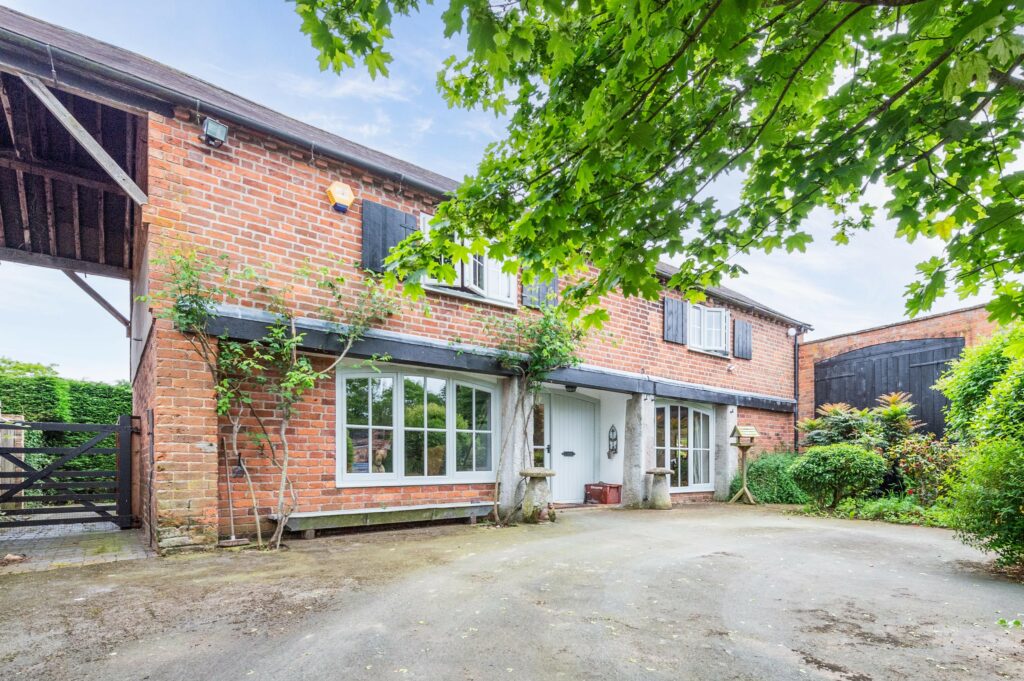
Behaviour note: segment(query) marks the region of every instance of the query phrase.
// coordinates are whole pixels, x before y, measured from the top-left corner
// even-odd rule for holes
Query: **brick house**
[[[625,503],[642,504],[651,466],[669,466],[675,502],[723,497],[738,464],[728,436],[739,421],[757,426],[760,450],[792,449],[796,386],[796,338],[810,327],[724,287],[709,288],[705,304],[691,305],[672,292],[659,301],[606,297],[610,319],[601,333],[589,335],[582,349],[583,365],[555,372],[527,414],[516,414],[517,385],[500,366],[483,318],[530,314],[541,293],[482,258],[466,269],[456,286],[429,289],[430,316],[411,303],[353,348],[352,357],[391,356],[376,372],[342,367],[307,396],[291,426],[296,515],[324,525],[477,513],[491,504],[495,478],[502,479],[502,495],[514,492],[521,468],[533,464],[551,467],[554,502],[581,503],[586,483],[622,483]],[[0,66],[5,90],[17,101],[29,101],[24,75],[37,77],[73,114],[104,122],[91,132],[145,194],[142,202],[97,177],[97,168],[76,151],[37,162],[0,163],[0,187],[18,185],[18,195],[0,192],[3,226],[0,259],[127,278],[135,296],[156,292],[166,279],[155,255],[183,248],[228,256],[234,266],[264,267],[285,278],[304,266],[342,267],[354,301],[366,268],[372,270],[400,236],[418,227],[456,184],[451,180],[299,122],[140,56],[0,7]],[[139,423],[134,449],[133,510],[161,548],[211,544],[227,532],[228,484],[221,448],[226,424],[217,416],[210,376],[186,339],[137,301],[130,322],[134,410]],[[325,297],[313,288],[298,293],[299,327],[313,361],[327,363],[337,348],[318,316]],[[254,299],[221,306],[212,330],[243,340],[262,336],[269,315]],[[53,238],[22,238],[29,225],[16,208],[20,197],[42,201],[52,212]],[[260,449],[245,452],[264,513],[274,505],[274,469]],[[357,197],[347,214],[333,211],[324,191],[335,180],[349,184]],[[246,490],[235,484],[235,521],[242,533],[254,529]],[[199,138],[208,116],[230,126],[224,145],[213,147]],[[24,126],[48,124],[29,106]],[[70,207],[62,203],[66,185],[75,188]],[[496,471],[501,450],[512,453]]]

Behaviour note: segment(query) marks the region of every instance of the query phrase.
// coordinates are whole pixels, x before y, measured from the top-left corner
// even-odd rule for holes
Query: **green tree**
[[[946,426],[948,434],[955,439],[968,441],[973,439],[979,410],[984,406],[990,393],[1006,372],[1013,359],[1007,351],[1013,341],[1024,341],[1024,328],[1016,327],[999,333],[977,346],[966,348],[958,359],[953,362],[934,387],[944,394],[949,401],[945,408]]]
[[[58,376],[56,365],[26,362],[16,360],[6,357],[0,356],[0,377],[10,378],[43,377],[54,377]]]
[[[1024,442],[1024,358],[1013,360],[1000,379],[993,386],[981,407],[977,411],[974,423],[972,425],[974,434],[979,440],[992,439],[1013,439],[1019,442]]]
[[[957,474],[949,477],[949,505],[953,510],[953,521],[959,535],[966,543],[997,553],[999,562],[1009,565],[1024,565],[1024,457],[1021,453],[1022,443],[1012,440],[991,440],[980,442],[969,450],[957,469]]]
[[[396,275],[415,282],[424,273],[451,280],[451,263],[483,250],[522,266],[525,279],[596,271],[569,288],[566,302],[573,311],[595,304],[611,289],[654,299],[663,290],[654,267],[665,257],[682,263],[668,284],[699,298],[703,287],[740,272],[735,256],[757,250],[803,251],[811,237],[802,227],[814,207],[834,212],[834,240],[844,244],[856,230],[871,229],[881,208],[896,224],[898,237],[942,239],[945,252],[919,264],[919,279],[908,288],[907,309],[913,315],[950,289],[967,296],[989,283],[997,291],[989,311],[1001,321],[1022,317],[1024,286],[1014,275],[1024,270],[1024,174],[1015,166],[1024,129],[1022,3],[1005,0],[633,0],[519,1],[449,0],[442,13],[445,36],[464,40],[465,54],[448,57],[437,84],[451,106],[482,109],[510,117],[505,138],[488,149],[478,168],[441,208],[428,245],[409,240],[395,255]],[[292,0],[323,68],[337,71],[361,61],[373,76],[387,74],[392,17],[417,13],[429,0]],[[712,192],[726,176],[742,179],[741,191],[724,205]],[[594,308],[586,321],[599,323],[607,313]]]

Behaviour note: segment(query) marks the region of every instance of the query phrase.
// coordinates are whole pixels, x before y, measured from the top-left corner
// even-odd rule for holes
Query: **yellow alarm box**
[[[327,189],[327,196],[334,210],[341,213],[345,213],[353,202],[355,197],[353,190],[348,184],[338,181],[334,181]]]

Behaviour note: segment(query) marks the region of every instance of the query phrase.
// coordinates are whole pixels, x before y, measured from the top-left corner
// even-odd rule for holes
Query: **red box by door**
[[[617,504],[621,503],[621,484],[605,483],[599,482],[585,485],[585,499],[586,503],[599,504]]]

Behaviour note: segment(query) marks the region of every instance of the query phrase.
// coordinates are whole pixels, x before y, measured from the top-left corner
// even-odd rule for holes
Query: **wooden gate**
[[[914,416],[924,424],[922,430],[942,435],[944,431],[944,408],[947,402],[944,396],[931,388],[951,361],[961,355],[965,342],[963,338],[938,338],[889,342],[854,350],[816,363],[814,368],[815,388],[815,409],[826,403],[844,402],[858,408],[873,407],[881,394],[897,391],[909,392],[916,405]]]
[[[22,438],[5,438],[0,441],[0,457],[12,465],[0,473],[0,507],[4,516],[0,521],[0,527],[69,524],[76,523],[113,522],[123,529],[132,527],[131,504],[131,416],[121,416],[116,424],[82,424],[19,422],[0,422],[0,430],[21,431]],[[87,455],[116,455],[116,464],[110,469],[81,470],[79,465]],[[68,446],[48,446],[45,438],[60,439],[60,434],[85,436],[84,442]],[[30,438],[32,432],[45,434]],[[43,444],[32,445],[41,439]]]

